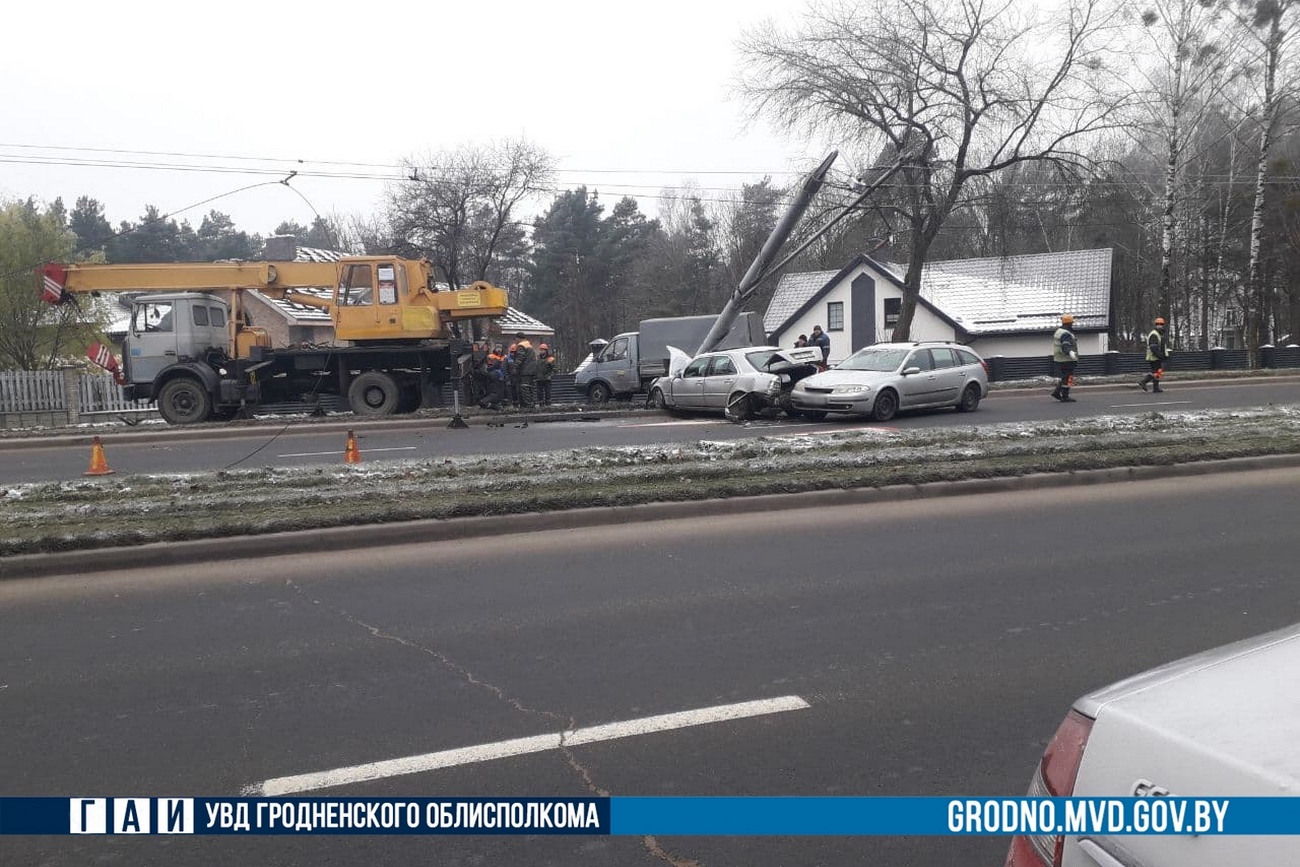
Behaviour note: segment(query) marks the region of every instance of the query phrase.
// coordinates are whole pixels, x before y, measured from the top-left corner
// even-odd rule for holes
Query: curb
[[[0,558],[0,581],[145,568],[222,560],[243,559],[467,539],[548,530],[606,526],[681,518],[763,513],[773,511],[882,503],[941,497],[1199,476],[1219,473],[1300,467],[1300,455],[1274,455],[1166,465],[1125,467],[873,488],[856,488],[680,502],[658,502],[613,508],[587,508],[553,512],[425,520],[186,541],[153,543],[127,548],[104,548]]]
[[[232,426],[191,428],[163,426],[147,431],[121,430],[99,430],[82,432],[67,428],[53,428],[39,434],[0,438],[0,450],[12,450],[90,445],[95,436],[118,443],[175,442],[179,440],[266,437],[291,428],[297,433],[342,433],[349,430],[366,431],[400,430],[413,428],[448,427],[453,415],[373,420],[355,418],[318,420],[304,419],[287,419],[281,422],[268,418],[253,424],[237,424]],[[509,413],[461,416],[469,427],[481,426],[490,421],[495,423],[585,421],[597,421],[605,418],[622,417],[634,410],[582,411],[566,413],[535,414]]]

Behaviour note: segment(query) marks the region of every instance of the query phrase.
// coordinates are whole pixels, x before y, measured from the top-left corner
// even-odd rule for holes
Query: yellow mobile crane
[[[103,347],[91,347],[90,358],[114,371],[131,397],[155,400],[164,419],[173,424],[198,423],[260,404],[312,399],[325,394],[342,395],[358,415],[382,415],[411,411],[431,402],[470,348],[460,327],[472,328],[472,320],[506,313],[506,291],[482,281],[462,290],[437,291],[429,262],[385,256],[358,256],[331,262],[240,262],[109,265],[45,264],[39,269],[42,297],[53,305],[71,302],[79,295],[112,292],[140,293],[133,301],[131,323],[122,345],[122,369]],[[248,324],[242,297],[248,290],[328,311],[339,346],[307,349],[273,349],[267,331]],[[228,301],[213,292],[228,290]],[[328,290],[329,297],[306,290]]]

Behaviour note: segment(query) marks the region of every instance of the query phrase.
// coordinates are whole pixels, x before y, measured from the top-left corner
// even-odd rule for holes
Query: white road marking
[[[331,450],[331,451],[307,453],[294,453],[282,454],[277,457],[283,458],[324,456],[331,456],[341,454],[343,450]],[[365,453],[415,450],[417,447],[411,446],[406,447],[366,448]]]
[[[822,426],[817,429],[782,435],[790,437],[815,436],[824,436],[829,433],[833,434],[841,432],[858,434],[862,433],[873,434],[892,434],[900,432],[900,428],[883,426],[876,424],[865,424],[858,426],[845,426],[841,425],[834,428]]]
[[[672,730],[809,708],[809,704],[797,695],[752,701],[660,715],[561,732],[509,740],[268,780],[244,788],[243,795],[275,797],[504,758]]]
[[[720,424],[725,420],[721,419],[691,419],[689,420],[678,420],[659,422],[629,423],[618,425],[621,427],[627,427],[631,428],[642,427],[678,426],[703,425],[713,425]]]
[[[1191,400],[1179,401],[1158,400],[1139,403],[1123,404],[1118,404],[1110,405],[1110,408],[1124,408],[1141,407],[1164,406],[1179,404],[1192,404]]]

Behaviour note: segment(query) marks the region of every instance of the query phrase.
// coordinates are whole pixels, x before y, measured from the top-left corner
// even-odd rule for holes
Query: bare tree
[[[457,287],[488,277],[504,247],[520,238],[518,207],[522,201],[545,191],[553,175],[553,160],[544,150],[521,140],[481,147],[469,146],[403,162],[408,178],[388,190],[388,222],[396,252],[427,257],[450,286]]]
[[[1256,170],[1254,205],[1250,234],[1250,255],[1246,290],[1253,310],[1248,310],[1248,342],[1255,347],[1269,339],[1268,324],[1272,310],[1273,293],[1265,284],[1262,273],[1262,241],[1264,230],[1267,184],[1270,150],[1281,131],[1284,97],[1294,99],[1295,71],[1293,19],[1300,8],[1300,0],[1237,0],[1237,18],[1253,43],[1255,72],[1262,73],[1259,83],[1259,149]]]
[[[1176,217],[1185,197],[1185,175],[1188,165],[1215,142],[1201,135],[1206,121],[1221,107],[1220,97],[1240,69],[1236,51],[1236,34],[1222,26],[1220,6],[1205,0],[1151,0],[1133,13],[1140,24],[1134,49],[1135,102],[1141,106],[1133,131],[1139,145],[1164,164],[1161,219],[1161,269],[1155,304],[1160,315],[1173,316],[1172,284],[1179,223]]]
[[[810,9],[801,28],[786,34],[770,23],[744,36],[740,48],[747,63],[740,86],[758,116],[767,116],[783,127],[819,135],[841,133],[869,152],[886,154],[878,164],[901,163],[902,197],[891,205],[909,231],[904,301],[893,339],[908,340],[928,251],[947,219],[971,186],[1017,163],[1046,163],[1081,174],[1091,165],[1082,148],[1090,138],[1123,122],[1122,99],[1101,98],[1097,80],[1110,77],[1106,62],[1117,19],[1103,11],[1101,0],[1069,0],[1059,12],[1043,18],[1018,0],[833,0]]]

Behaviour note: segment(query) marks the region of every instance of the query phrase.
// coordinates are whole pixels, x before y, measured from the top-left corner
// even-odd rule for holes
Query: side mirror
[[[906,368],[902,371],[902,375],[907,376],[913,375],[917,374],[921,372],[920,368],[916,366]]]

